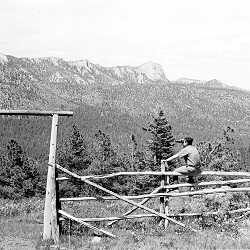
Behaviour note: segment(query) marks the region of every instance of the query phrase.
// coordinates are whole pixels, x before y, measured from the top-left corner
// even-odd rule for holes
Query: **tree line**
[[[172,125],[168,121],[161,109],[157,116],[152,119],[147,127],[142,129],[149,134],[150,139],[145,142],[147,146],[146,149],[138,148],[138,138],[132,133],[130,137],[130,151],[124,151],[121,145],[114,145],[109,135],[99,129],[95,134],[91,143],[85,140],[78,127],[73,123],[70,133],[58,146],[57,155],[57,163],[65,168],[82,176],[89,175],[97,175],[117,172],[142,171],[160,171],[160,166],[161,160],[170,157],[179,149],[175,142]],[[10,139],[6,147],[1,149],[0,160],[0,197],[12,199],[16,199],[38,195],[44,195],[46,182],[46,173],[41,171],[39,167],[39,162],[29,157],[17,140]],[[229,126],[222,130],[218,140],[212,142],[206,141],[198,142],[196,146],[201,154],[203,170],[228,171],[248,171],[248,160],[249,150],[235,147],[234,130]],[[159,186],[160,182],[159,177],[145,176],[121,176],[112,178],[99,180],[97,182],[103,186],[114,191],[125,195],[145,193],[155,187]],[[101,190],[96,190],[81,182],[71,179],[68,181],[62,181],[59,185],[59,192],[62,197],[71,197],[95,195],[102,195]],[[169,171],[183,164],[182,160],[178,159],[169,164]],[[207,180],[214,177],[199,177],[200,180]],[[227,177],[215,177],[218,179],[224,179]]]

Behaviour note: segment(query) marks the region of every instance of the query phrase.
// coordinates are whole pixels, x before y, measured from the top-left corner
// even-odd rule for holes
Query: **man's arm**
[[[168,162],[174,160],[174,159],[179,157],[179,155],[177,154],[174,155],[165,160],[161,160],[164,162]]]

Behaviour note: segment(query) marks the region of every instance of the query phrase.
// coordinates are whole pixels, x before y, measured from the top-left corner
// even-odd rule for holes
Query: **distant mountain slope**
[[[230,125],[236,126],[240,135],[247,139],[249,135],[249,120],[244,118],[249,116],[250,98],[249,92],[236,89],[226,85],[217,80],[205,81],[182,78],[172,83],[167,79],[161,66],[157,63],[149,62],[137,67],[126,66],[108,67],[93,64],[87,60],[67,62],[59,58],[35,58],[31,59],[0,55],[0,109],[26,109],[67,110],[76,109],[86,105],[96,108],[112,107],[116,112],[129,115],[141,124],[146,122],[162,108],[166,115],[174,126],[176,134],[186,133],[195,135],[200,139],[206,139],[222,130],[223,126]]]
[[[33,106],[35,108],[40,108],[57,107],[62,108],[66,106],[75,106],[74,102],[80,102],[92,99],[89,94],[85,95],[85,87],[97,86],[102,87],[108,87],[130,83],[131,84],[165,84],[169,82],[166,77],[162,68],[159,64],[149,62],[138,67],[125,66],[111,67],[103,67],[92,63],[86,60],[71,62],[67,62],[60,58],[55,58],[51,57],[45,58],[18,58],[1,54],[0,67],[0,83],[1,85],[0,94],[2,102],[0,104],[1,108],[17,107],[30,108]]]
[[[208,80],[210,81],[198,80],[186,78],[181,78],[171,82],[174,84],[185,84],[198,87],[203,87],[220,88],[237,89],[236,87],[230,86],[227,85],[216,79]]]
[[[207,81],[202,80],[198,80],[186,78],[180,78],[174,81],[172,81],[172,83],[177,84],[199,84],[201,85],[205,83]]]

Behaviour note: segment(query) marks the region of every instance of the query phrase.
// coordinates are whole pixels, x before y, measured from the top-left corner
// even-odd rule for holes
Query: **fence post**
[[[166,214],[164,215],[168,215],[169,213],[169,206],[168,208],[169,202],[169,197],[160,197],[160,212]],[[165,185],[169,185],[169,176],[163,175],[161,177],[161,185],[162,189]],[[165,161],[161,161],[161,172],[166,172],[166,170],[168,171],[168,166],[167,169],[166,168],[167,164]],[[169,221],[168,220],[163,220],[162,218],[159,225],[162,226],[164,221],[164,226],[166,229],[169,223]],[[168,191],[166,190],[165,190],[166,192]]]
[[[56,167],[55,163],[56,153],[57,133],[58,125],[58,114],[53,114],[52,121],[51,136],[50,143],[49,162],[47,179],[46,194],[45,202],[44,219],[44,226],[43,239],[46,240],[53,239],[56,245],[57,244],[59,243],[59,226],[57,212],[57,197],[56,172]]]
[[[164,214],[165,214],[165,197],[160,197],[160,212]],[[166,178],[165,175],[162,175],[161,178],[161,185],[159,185],[163,188],[165,186],[165,182]],[[162,160],[161,163],[161,172],[165,172],[165,164]],[[161,226],[163,225],[163,221],[165,226],[165,222],[166,223],[164,219],[161,219],[160,223],[158,224]]]
[[[165,213],[168,217],[169,211],[169,197],[166,197],[165,200]],[[165,185],[169,185],[170,183],[170,178],[169,176],[165,176],[166,180],[165,178]],[[167,162],[163,162],[164,166],[164,171],[169,171],[168,163]],[[166,229],[169,223],[169,221],[167,220],[165,220],[165,227]],[[167,188],[166,192],[169,191]]]

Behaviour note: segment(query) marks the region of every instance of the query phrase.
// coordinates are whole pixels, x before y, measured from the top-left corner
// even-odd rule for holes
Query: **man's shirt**
[[[180,151],[177,155],[184,158],[185,162],[188,166],[199,167],[200,167],[200,155],[198,151],[195,146],[189,145],[188,145]]]

